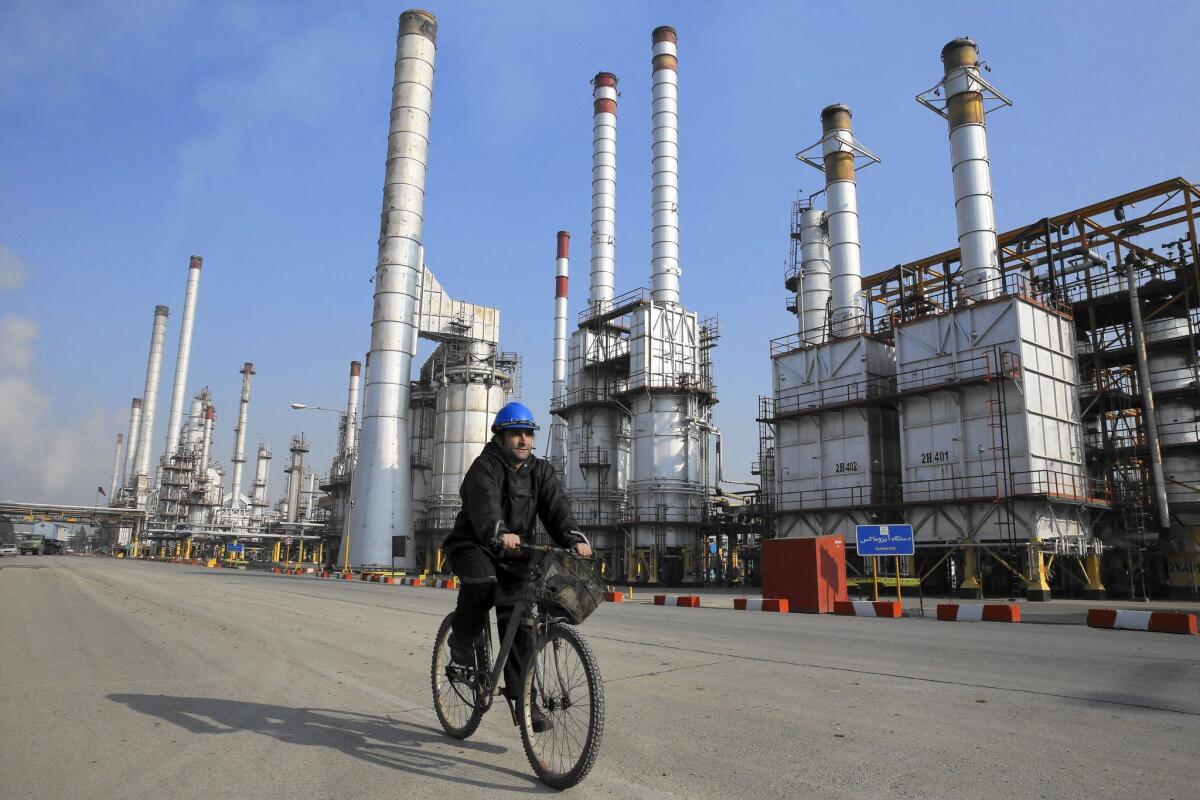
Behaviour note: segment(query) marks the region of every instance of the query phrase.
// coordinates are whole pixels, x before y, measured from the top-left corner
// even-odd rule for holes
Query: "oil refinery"
[[[255,445],[251,400],[256,364],[228,365],[242,377],[239,397],[218,398],[189,370],[193,332],[203,317],[201,256],[187,258],[174,372],[164,422],[159,403],[169,308],[154,307],[143,384],[115,441],[106,525],[122,550],[137,558],[225,561],[230,565],[342,574],[441,575],[447,572],[440,546],[460,509],[459,485],[489,438],[491,418],[509,399],[546,391],[550,412],[544,447],[611,583],[638,585],[759,585],[763,540],[841,534],[851,543],[856,525],[911,524],[917,553],[884,565],[885,574],[918,580],[927,590],[970,597],[1197,597],[1200,556],[1200,243],[1196,230],[1197,188],[1177,177],[1070,210],[1038,210],[1021,228],[997,231],[987,122],[1014,103],[987,75],[974,39],[957,37],[942,48],[940,76],[915,101],[947,122],[953,197],[958,246],[905,264],[864,266],[860,236],[875,221],[859,216],[859,195],[871,193],[870,176],[889,167],[855,134],[856,112],[842,102],[811,110],[813,144],[795,154],[802,168],[819,170],[824,187],[791,203],[782,304],[796,317],[792,332],[764,331],[762,353],[720,352],[719,309],[683,305],[680,212],[700,190],[681,190],[679,85],[684,37],[667,25],[651,31],[648,74],[596,73],[571,114],[592,113],[590,233],[548,230],[536,284],[555,286],[545,328],[553,342],[550,387],[521,386],[522,354],[503,350],[501,315],[478,287],[439,281],[422,238],[438,24],[428,12],[410,11],[400,16],[369,339],[365,357],[350,352],[346,403],[324,434],[337,442],[331,464],[312,464],[306,435]],[[621,220],[649,211],[650,253],[617,252],[618,107],[622,117],[648,115],[651,187],[647,207],[622,210]],[[752,420],[719,415],[713,359],[768,361],[771,377]],[[719,420],[759,432],[753,483],[727,479]],[[572,240],[588,257],[586,304],[573,321],[568,317]],[[649,86],[650,110],[621,105],[621,80]],[[235,443],[227,462],[212,447],[215,428],[231,424]],[[850,576],[865,577],[868,561],[850,555]],[[584,160],[586,141],[566,145]],[[433,349],[416,365],[420,340]],[[628,264],[649,259],[649,276]]]

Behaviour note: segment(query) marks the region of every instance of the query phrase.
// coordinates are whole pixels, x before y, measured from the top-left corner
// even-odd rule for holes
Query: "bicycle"
[[[510,623],[494,662],[491,658],[490,625],[476,645],[477,659],[474,667],[452,663],[449,640],[453,612],[442,621],[435,641],[431,677],[435,713],[447,735],[464,740],[473,734],[499,692],[503,669],[518,631],[532,637],[528,661],[522,670],[518,700],[505,698],[532,768],[542,782],[556,789],[567,789],[581,782],[592,768],[598,753],[604,727],[604,693],[599,668],[585,640],[575,628],[600,604],[604,588],[589,561],[556,547],[522,545],[519,550],[535,555],[529,580],[511,597],[499,599],[498,606],[514,600]],[[534,732],[532,715],[535,705],[554,725],[541,733]]]

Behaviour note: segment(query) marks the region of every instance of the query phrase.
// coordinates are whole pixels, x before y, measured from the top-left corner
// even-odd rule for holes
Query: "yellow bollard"
[[[967,543],[963,550],[963,577],[956,592],[957,597],[967,599],[980,599],[982,595],[982,587],[978,577],[977,559],[978,555],[976,548]]]
[[[1101,580],[1101,559],[1099,553],[1091,553],[1085,557],[1085,572],[1087,579],[1087,583],[1084,593],[1085,598],[1091,600],[1105,599],[1106,589]]]
[[[1026,589],[1026,596],[1028,600],[1042,602],[1051,600],[1051,590],[1048,584],[1043,553],[1040,546],[1042,542],[1036,537],[1031,537],[1029,547],[1029,576]]]

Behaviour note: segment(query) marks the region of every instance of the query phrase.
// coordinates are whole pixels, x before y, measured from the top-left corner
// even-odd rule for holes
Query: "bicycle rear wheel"
[[[475,732],[487,708],[483,677],[491,660],[490,644],[485,636],[483,645],[478,652],[480,663],[474,669],[452,664],[449,642],[453,612],[441,624],[436,637],[431,670],[431,682],[435,712],[446,734],[457,739],[466,739]]]
[[[531,656],[523,672],[520,712],[521,737],[528,760],[541,781],[556,789],[570,788],[584,779],[592,767],[598,754],[603,731],[605,710],[602,683],[598,666],[586,642],[574,628],[562,623],[551,624],[544,640]],[[553,726],[539,734],[532,730],[532,710],[535,705]]]

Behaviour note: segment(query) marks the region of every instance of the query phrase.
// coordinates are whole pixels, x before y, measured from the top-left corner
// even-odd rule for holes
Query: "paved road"
[[[1094,630],[1080,626],[947,623],[919,619],[879,620],[635,605],[604,605],[584,627],[605,673],[608,720],[600,761],[586,783],[569,794],[582,798],[1063,798],[1194,797],[1200,743],[1200,640],[1196,637]],[[549,791],[533,780],[516,733],[503,709],[494,709],[473,739],[461,744],[443,736],[429,707],[429,648],[438,621],[452,606],[455,592],[102,559],[26,556],[0,563],[0,796],[6,798],[118,798],[125,799],[515,797]]]

